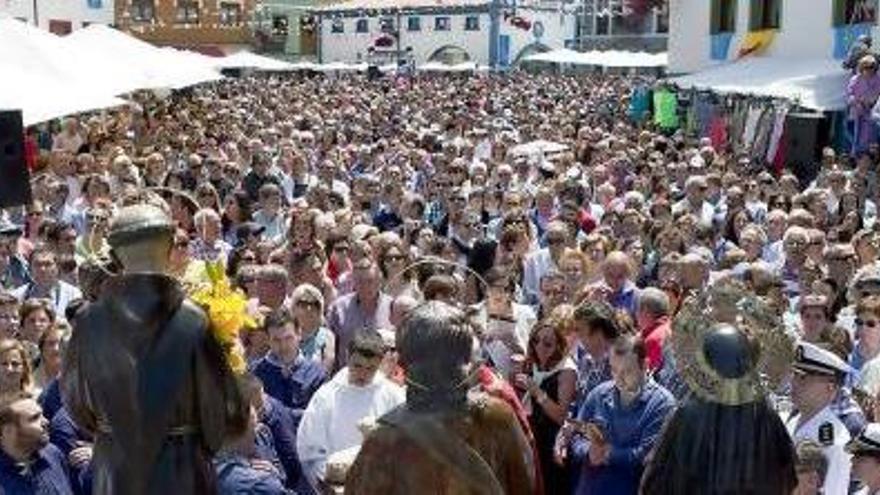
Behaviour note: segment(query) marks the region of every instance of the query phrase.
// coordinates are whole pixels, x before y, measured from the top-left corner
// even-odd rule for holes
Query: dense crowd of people
[[[508,489],[508,493],[634,494],[666,421],[691,394],[670,345],[681,304],[715,284],[736,280],[774,308],[798,348],[790,380],[768,398],[785,422],[798,455],[794,494],[846,494],[863,485],[872,494],[880,490],[880,415],[880,274],[877,215],[879,146],[872,142],[852,156],[825,149],[817,178],[803,184],[788,170],[776,176],[744,154],[626,117],[635,76],[514,74],[389,78],[373,81],[357,75],[330,77],[276,76],[229,79],[165,96],[138,94],[131,106],[28,129],[33,202],[0,215],[0,394],[16,394],[0,404],[0,493],[90,493],[92,438],[73,421],[60,396],[58,382],[77,310],[101,296],[102,284],[115,270],[106,232],[116,210],[152,194],[163,197],[177,226],[169,261],[173,272],[186,288],[208,283],[207,264],[220,260],[230,280],[247,295],[260,325],[240,334],[249,372],[241,379],[255,416],[247,433],[226,443],[214,460],[220,493],[310,494],[344,486],[346,471],[377,419],[404,403],[408,390],[421,387],[397,358],[395,331],[427,300],[460,307],[474,324],[480,364],[467,385],[503,399],[515,414],[525,439],[520,455],[534,463],[533,484]]]

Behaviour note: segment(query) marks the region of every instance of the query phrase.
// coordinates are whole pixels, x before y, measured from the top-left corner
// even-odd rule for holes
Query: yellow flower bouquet
[[[248,311],[248,300],[243,291],[232,287],[221,262],[205,262],[205,269],[210,283],[198,288],[191,294],[191,298],[205,310],[208,317],[210,332],[222,347],[226,355],[227,362],[235,374],[243,374],[246,370],[246,364],[242,346],[239,343],[239,335],[241,331],[257,327],[257,323]]]

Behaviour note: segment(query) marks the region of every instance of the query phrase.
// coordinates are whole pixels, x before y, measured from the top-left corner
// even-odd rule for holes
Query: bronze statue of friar
[[[64,360],[61,382],[64,404],[78,425],[95,436],[93,456],[93,493],[103,495],[184,494],[208,494],[216,492],[212,457],[229,435],[239,434],[247,424],[248,408],[240,393],[221,347],[210,333],[206,316],[200,307],[188,300],[178,281],[166,273],[175,225],[160,204],[142,204],[122,207],[112,220],[108,239],[114,256],[122,267],[122,273],[107,280],[99,299],[79,310],[73,322],[74,331]]]

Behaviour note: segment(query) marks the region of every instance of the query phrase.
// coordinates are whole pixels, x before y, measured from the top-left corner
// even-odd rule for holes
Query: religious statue
[[[671,416],[651,456],[642,479],[640,492],[646,495],[668,495],[688,493],[714,495],[739,494],[766,495],[789,495],[796,485],[794,446],[779,415],[772,407],[768,397],[783,380],[794,357],[794,340],[781,330],[782,322],[770,306],[735,281],[718,284],[687,301],[677,317],[671,339],[678,372],[689,387],[691,393]]]
[[[187,298],[178,281],[166,274],[175,226],[164,208],[157,204],[139,204],[123,207],[112,220],[108,239],[114,256],[124,271],[106,281],[98,299],[79,310],[73,322],[74,329],[64,362],[61,381],[64,402],[75,422],[95,437],[93,456],[93,494],[207,494],[216,492],[212,457],[227,436],[240,434],[247,425],[248,409],[237,387],[223,347],[210,332],[205,311]]]
[[[352,495],[519,495],[536,494],[536,469],[529,444],[511,408],[502,401],[474,391],[476,367],[473,362],[476,346],[472,324],[461,311],[443,302],[432,301],[413,310],[399,328],[396,336],[400,362],[405,371],[407,387],[407,402],[378,419],[378,427],[368,434],[346,480],[345,493]]]

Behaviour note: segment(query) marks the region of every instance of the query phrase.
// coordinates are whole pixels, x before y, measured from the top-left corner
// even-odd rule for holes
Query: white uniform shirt
[[[823,495],[847,495],[849,487],[851,464],[851,455],[846,452],[844,448],[851,438],[847,429],[829,406],[827,406],[798,427],[800,419],[800,414],[790,417],[785,424],[795,444],[802,441],[811,440],[821,445],[829,464],[823,488]]]
[[[349,383],[348,368],[344,368],[317,390],[304,411],[297,433],[297,451],[306,476],[313,486],[318,486],[317,480],[323,480],[327,459],[332,454],[360,445],[363,441],[363,436],[357,425],[366,418],[379,418],[405,401],[405,391],[378,372],[372,383],[363,387],[356,386]]]

